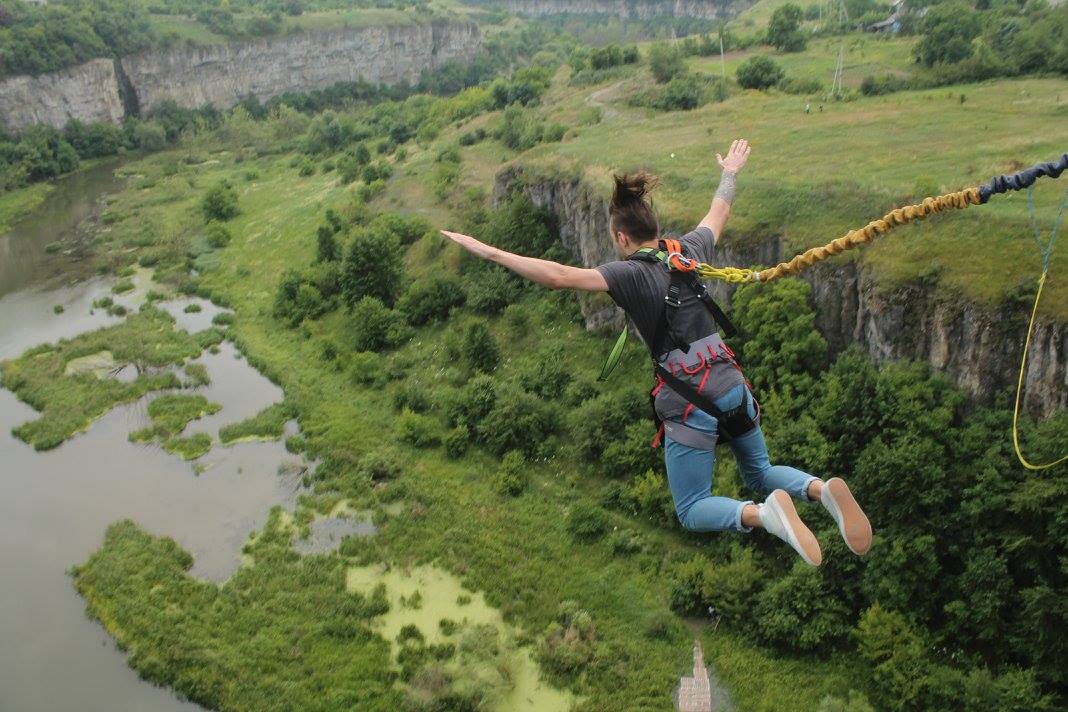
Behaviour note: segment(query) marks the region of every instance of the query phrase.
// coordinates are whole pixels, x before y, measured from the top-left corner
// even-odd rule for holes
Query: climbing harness
[[[709,449],[715,445],[743,435],[756,427],[758,420],[749,416],[750,394],[747,388],[741,405],[726,411],[719,409],[703,391],[717,362],[727,362],[740,372],[735,355],[723,341],[716,327],[729,336],[736,335],[737,329],[711,296],[696,272],[698,262],[687,256],[685,247],[676,239],[660,240],[657,248],[641,248],[627,259],[654,264],[666,269],[669,275],[669,284],[655,331],[647,345],[652,358],[656,383],[649,396],[657,435],[651,444],[656,448],[666,431],[677,441]],[[717,418],[717,434],[709,435],[680,423],[662,421],[656,411],[656,397],[665,385],[689,403],[682,420],[696,407]],[[625,327],[602,370],[602,381],[618,362],[628,333]],[[694,305],[694,300],[699,301],[703,309]],[[696,386],[686,378],[699,381]]]
[[[1048,463],[1034,464],[1027,460],[1022,452],[1019,441],[1018,421],[1029,346],[1043,289],[1048,273],[1050,259],[1059,228],[1068,202],[1068,188],[1066,190],[1058,211],[1048,240],[1044,243],[1041,231],[1038,226],[1033,197],[1033,187],[1028,183],[1028,207],[1031,225],[1035,240],[1042,255],[1042,269],[1030,318],[1021,361],[1015,398],[1012,429],[1014,449],[1018,459],[1025,468],[1035,471],[1047,469],[1068,460],[1068,454]]]
[[[687,257],[677,240],[662,240],[658,249],[644,248],[627,258],[659,262],[669,269],[672,278],[665,309],[678,306],[683,289],[693,291],[706,305],[725,334],[732,335],[737,331],[709,295],[702,281],[713,279],[735,284],[768,282],[786,276],[792,276],[817,263],[871,241],[898,226],[950,210],[985,204],[996,194],[1028,189],[1028,205],[1033,232],[1043,258],[1042,268],[1022,355],[1013,415],[1013,441],[1016,454],[1023,467],[1032,470],[1041,470],[1068,461],[1068,454],[1052,462],[1036,465],[1026,459],[1020,448],[1018,420],[1029,347],[1056,237],[1068,202],[1068,189],[1058,211],[1050,237],[1045,243],[1037,224],[1033,200],[1033,185],[1039,177],[1058,178],[1068,167],[1068,152],[1055,160],[1038,164],[1013,174],[993,177],[987,183],[923,200],[919,203],[895,209],[857,230],[853,230],[825,245],[812,248],[771,268],[759,270],[735,267],[716,267]],[[656,362],[657,390],[665,383],[691,403],[720,419],[711,401]],[[672,335],[671,318],[674,312],[668,310],[650,347],[655,359]],[[605,380],[620,360],[628,334],[625,327],[602,368],[599,380]],[[727,425],[721,426],[721,436],[734,437]],[[663,430],[658,420],[658,439],[653,441],[655,446]],[[748,418],[744,400],[740,411]],[[719,414],[727,419],[734,411]]]

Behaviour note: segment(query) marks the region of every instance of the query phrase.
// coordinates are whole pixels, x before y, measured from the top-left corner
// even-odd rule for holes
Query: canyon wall
[[[11,77],[0,81],[0,123],[11,129],[20,129],[26,126],[39,123],[62,127],[72,119],[88,122],[119,122],[125,116],[114,64],[111,59],[96,59],[80,65],[59,71],[34,77],[23,75]]]
[[[362,79],[373,84],[415,83],[424,70],[434,70],[451,59],[470,60],[480,48],[480,33],[476,24],[464,22],[436,21],[428,24],[380,25],[356,29],[319,31],[217,45],[144,53],[123,58],[122,67],[136,96],[136,102],[142,112],[150,112],[155,105],[169,98],[184,107],[193,108],[207,104],[226,109],[252,94],[262,101],[287,92],[298,92],[324,88],[340,82],[352,82]]]
[[[832,356],[856,342],[877,362],[901,359],[922,360],[952,379],[977,402],[988,403],[1000,392],[1015,388],[1021,354],[1026,335],[1030,303],[1005,304],[993,309],[940,293],[934,285],[913,282],[890,290],[880,288],[871,269],[858,260],[837,260],[821,263],[801,274],[811,286],[817,327],[827,340]],[[616,258],[608,236],[608,204],[605,197],[576,177],[552,177],[508,165],[497,176],[493,196],[497,202],[514,189],[522,192],[535,204],[548,210],[558,219],[562,243],[574,258],[589,267]],[[1040,316],[1032,336],[1026,380],[1025,405],[1030,413],[1044,417],[1068,406],[1068,324]],[[726,244],[717,247],[718,263],[728,265],[771,265],[783,260],[783,244],[777,236],[741,248]],[[621,311],[599,295],[580,299],[588,329],[619,329],[625,321]],[[709,284],[716,299],[728,304],[733,287],[719,282]]]
[[[728,0],[719,1],[703,0],[501,0],[492,4],[522,15],[535,17],[562,14],[601,15],[613,16],[623,19],[649,19],[655,17],[688,17],[698,19],[715,19],[732,16],[741,8],[752,4],[751,2],[739,3]]]
[[[15,76],[0,81],[0,122],[15,131],[38,122],[61,128],[71,119],[119,122],[129,113],[150,113],[153,106],[169,99],[184,107],[196,108],[209,103],[224,110],[252,94],[263,101],[286,92],[303,92],[361,79],[374,84],[415,83],[424,70],[433,70],[450,60],[468,61],[480,50],[481,36],[477,25],[470,22],[439,20],[423,24],[417,23],[315,31],[216,45],[153,51],[125,57],[118,63],[102,58],[61,71],[37,76]],[[126,110],[120,83],[126,85]]]

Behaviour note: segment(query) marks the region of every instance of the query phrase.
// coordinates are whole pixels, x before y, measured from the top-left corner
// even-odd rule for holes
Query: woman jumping
[[[690,531],[748,531],[760,527],[790,544],[807,563],[816,567],[823,561],[819,543],[800,518],[791,499],[819,501],[833,517],[848,547],[859,556],[867,552],[873,539],[870,524],[843,479],[822,480],[792,467],[771,464],[759,421],[759,410],[733,354],[720,337],[719,326],[728,332],[733,328],[692,271],[696,262],[710,263],[734,198],[736,176],[746,163],[751,149],[745,139],[734,140],[726,156],[715,155],[723,173],[709,210],[695,229],[678,239],[661,239],[658,220],[648,196],[657,179],[643,172],[616,176],[610,212],[611,239],[626,258],[587,269],[509,253],[462,234],[441,230],[442,234],[477,256],[494,262],[548,288],[607,292],[630,318],[653,357],[655,373],[654,409],[661,426],[668,479],[679,522]],[[711,495],[716,442],[728,443],[749,489],[770,493],[762,504]]]

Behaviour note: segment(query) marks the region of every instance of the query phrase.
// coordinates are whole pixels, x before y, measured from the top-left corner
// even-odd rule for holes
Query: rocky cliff
[[[434,70],[451,59],[468,60],[479,50],[481,37],[476,24],[464,22],[437,21],[426,24],[368,26],[363,28],[312,32],[219,45],[146,53],[122,58],[122,66],[134,91],[139,108],[143,113],[168,98],[190,109],[209,103],[221,108],[230,107],[251,94],[263,101],[283,93],[321,89],[340,82],[351,82],[362,79],[373,84],[415,82],[424,70]]]
[[[649,19],[655,17],[686,17],[698,19],[714,19],[731,16],[741,8],[752,4],[752,2],[734,2],[730,0],[503,0],[493,3],[518,14],[534,17],[561,14],[600,15],[614,16],[623,19]]]
[[[947,375],[977,401],[988,402],[998,393],[1015,387],[1029,313],[1028,304],[1007,304],[995,309],[984,308],[959,297],[943,296],[932,284],[910,283],[888,291],[880,289],[871,270],[858,260],[824,262],[802,274],[811,285],[817,326],[829,343],[832,355],[857,342],[878,362],[907,358],[929,362],[934,369]],[[498,174],[494,191],[495,201],[518,189],[537,205],[551,211],[558,218],[563,245],[575,259],[589,266],[616,258],[608,236],[608,203],[604,196],[576,177],[550,177],[509,165]],[[1030,348],[1025,403],[1031,413],[1044,417],[1068,405],[1068,325],[1046,318],[1038,319]],[[718,263],[736,265],[771,265],[783,259],[783,242],[776,236],[743,248],[721,245]],[[588,329],[619,328],[624,322],[621,311],[597,297],[580,300]],[[728,303],[732,287],[716,282],[712,290],[717,299]]]
[[[122,121],[124,110],[113,60],[97,59],[68,69],[38,76],[14,76],[0,81],[0,121],[9,128],[17,129],[40,122],[62,128],[71,118],[87,122]]]
[[[442,20],[423,24],[381,25],[358,28],[316,31],[219,45],[148,52],[123,58],[117,68],[112,60],[99,59],[65,70],[35,77],[17,76],[0,81],[0,122],[15,130],[37,122],[62,127],[71,119],[120,122],[127,113],[146,112],[168,98],[185,107],[196,108],[208,103],[227,109],[251,94],[263,101],[285,92],[300,92],[363,79],[373,84],[415,82],[423,71],[436,69],[449,60],[469,60],[481,49],[481,35],[475,23]],[[120,81],[127,87],[125,110]]]

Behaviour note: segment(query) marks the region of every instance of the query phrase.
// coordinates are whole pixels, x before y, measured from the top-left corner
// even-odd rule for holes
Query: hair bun
[[[612,198],[612,207],[618,209],[624,209],[637,203],[642,203],[647,195],[658,185],[658,178],[644,171],[639,171],[634,173],[625,173],[621,175],[613,175],[615,186]]]

